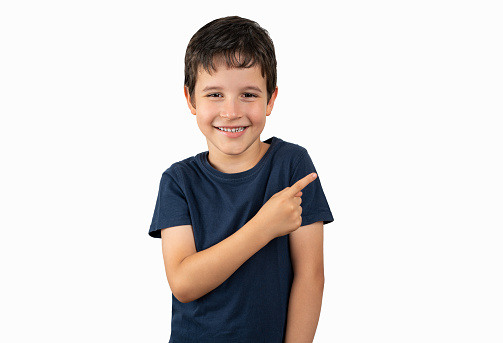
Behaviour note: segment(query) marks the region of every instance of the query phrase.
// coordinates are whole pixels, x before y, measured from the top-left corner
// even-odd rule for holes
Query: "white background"
[[[314,160],[336,221],[325,228],[326,285],[323,308],[315,342],[503,342],[503,218],[502,145],[503,86],[502,11],[497,1],[387,1],[283,2],[261,1],[257,2],[98,1],[3,1],[0,6],[0,141],[1,145],[0,332],[1,342],[167,342],[170,328],[170,292],[164,274],[160,242],[147,236],[162,172],[174,162],[208,149],[183,98],[183,58],[189,38],[208,21],[232,14],[254,19],[269,31],[277,47],[279,96],[262,138],[274,136],[305,146]]]

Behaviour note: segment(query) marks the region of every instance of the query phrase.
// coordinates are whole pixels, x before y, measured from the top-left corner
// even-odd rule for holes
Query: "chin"
[[[240,146],[238,147],[221,146],[219,147],[218,147],[221,152],[227,155],[236,156],[240,155],[246,151],[247,149],[247,147]]]

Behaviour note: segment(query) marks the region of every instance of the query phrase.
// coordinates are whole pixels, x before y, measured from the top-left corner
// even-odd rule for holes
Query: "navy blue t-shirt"
[[[310,173],[315,172],[315,168],[306,150],[299,146],[274,137],[266,141],[270,146],[260,162],[251,169],[240,173],[226,174],[215,169],[207,162],[208,151],[174,164],[163,173],[149,235],[159,238],[161,229],[184,225],[192,225],[196,249],[201,252],[230,236],[246,224],[273,195],[296,182]],[[281,343],[284,339],[288,304],[293,275],[290,257],[288,235],[273,240],[249,259],[221,285],[204,296],[189,303],[181,303],[173,295],[172,304],[172,318],[170,343],[223,343],[227,342],[260,343]],[[333,218],[318,178],[302,190],[302,226],[321,221],[328,224]]]

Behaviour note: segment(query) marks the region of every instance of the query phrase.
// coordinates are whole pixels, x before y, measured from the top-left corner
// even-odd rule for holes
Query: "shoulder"
[[[285,141],[279,138],[274,137],[270,139],[271,143],[274,143],[274,148],[273,159],[277,162],[279,160],[283,161],[287,161],[291,164],[295,164],[300,162],[306,158],[306,155],[308,158],[308,153],[307,149],[297,144]]]
[[[199,174],[200,166],[198,160],[204,153],[199,154],[174,163],[162,173],[162,180],[171,180],[181,185],[185,183],[185,180],[189,179],[195,175]]]
[[[272,137],[272,138],[266,141],[267,142],[274,143],[278,150],[282,152],[300,153],[304,153],[308,151],[303,147],[297,144],[290,142],[288,142],[276,137]]]
[[[176,162],[172,164],[169,168],[164,171],[163,175],[166,175],[175,176],[181,172],[182,171],[188,169],[192,169],[196,163],[196,156],[192,156],[181,161]]]

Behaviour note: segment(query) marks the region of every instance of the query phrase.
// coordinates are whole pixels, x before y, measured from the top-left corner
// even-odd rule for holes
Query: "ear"
[[[187,87],[185,85],[184,88],[184,93],[189,109],[193,115],[196,115],[196,109],[192,102],[192,100],[189,92]]]
[[[271,114],[274,104],[276,98],[278,94],[278,87],[276,87],[274,92],[273,92],[269,101],[267,105],[266,112],[266,116],[268,116]]]

